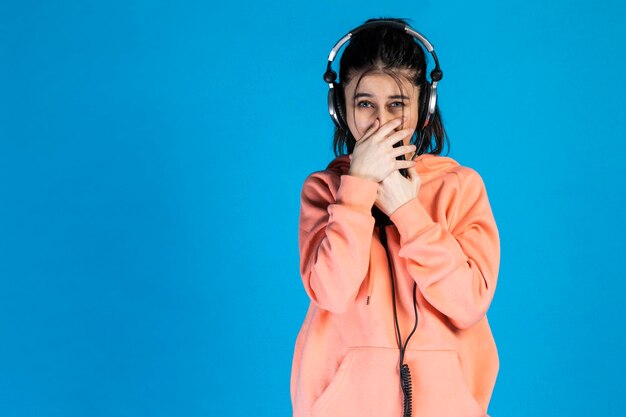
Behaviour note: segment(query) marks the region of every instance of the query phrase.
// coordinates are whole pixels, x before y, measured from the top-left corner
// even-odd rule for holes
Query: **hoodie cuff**
[[[340,185],[338,189],[336,199],[337,203],[355,208],[357,210],[371,214],[371,210],[377,198],[379,183],[365,178],[345,174],[340,177]]]
[[[416,197],[401,206],[397,209],[389,216],[391,220],[396,226],[400,234],[402,242],[405,242],[415,236],[436,224],[432,219],[417,197]]]

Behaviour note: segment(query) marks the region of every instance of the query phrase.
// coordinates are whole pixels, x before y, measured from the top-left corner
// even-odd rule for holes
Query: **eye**
[[[368,101],[361,101],[357,103],[357,107],[365,108],[372,104]],[[404,107],[405,105],[403,102],[399,101],[391,103],[392,108],[393,107]]]

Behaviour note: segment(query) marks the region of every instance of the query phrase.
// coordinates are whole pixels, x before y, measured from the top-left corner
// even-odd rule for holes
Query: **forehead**
[[[379,95],[395,93],[400,94],[400,86],[405,93],[410,93],[418,89],[404,74],[398,74],[396,78],[388,74],[382,73],[371,73],[363,76],[360,80],[358,75],[354,77],[346,87],[347,92],[367,92],[375,95]],[[358,82],[358,91],[356,90]]]

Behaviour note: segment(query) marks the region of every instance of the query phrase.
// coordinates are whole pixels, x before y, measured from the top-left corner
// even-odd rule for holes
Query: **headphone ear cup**
[[[347,132],[349,128],[348,127],[345,108],[344,101],[344,95],[343,86],[339,85],[340,84],[335,84],[335,89],[334,87],[335,93],[334,98],[335,100],[334,105],[337,112],[337,116],[340,121],[341,127]]]
[[[329,113],[336,127],[343,130],[347,130],[347,126],[343,102],[343,94],[342,87],[336,83],[332,82],[332,88],[329,88],[328,95],[328,107]]]
[[[422,88],[420,95],[419,112],[418,125],[419,123],[419,130],[425,129],[429,123],[426,122],[428,114],[431,96],[431,87],[430,83],[425,83]]]

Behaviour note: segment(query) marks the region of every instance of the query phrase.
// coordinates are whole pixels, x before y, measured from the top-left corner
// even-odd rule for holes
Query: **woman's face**
[[[358,142],[377,118],[381,126],[391,120],[405,115],[405,122],[394,130],[398,131],[407,128],[417,129],[419,87],[414,85],[405,77],[399,77],[404,93],[403,97],[395,79],[389,75],[381,73],[369,74],[362,77],[357,92],[355,89],[358,78],[358,74],[351,79],[344,89],[346,101],[346,114],[348,125],[353,136]],[[410,144],[411,136],[404,137],[404,145]],[[407,159],[411,157],[412,153],[407,155]]]

